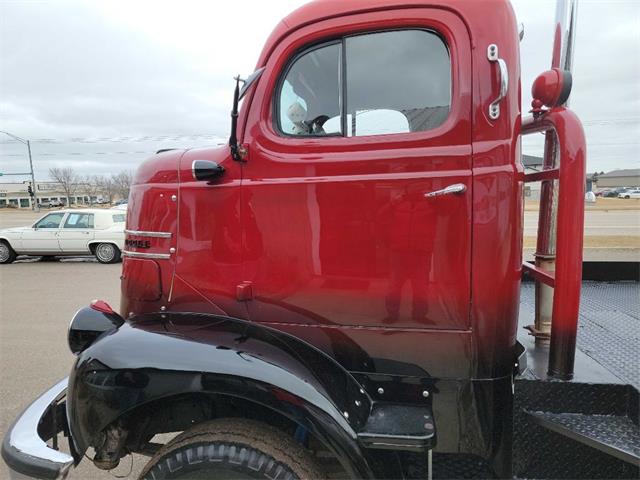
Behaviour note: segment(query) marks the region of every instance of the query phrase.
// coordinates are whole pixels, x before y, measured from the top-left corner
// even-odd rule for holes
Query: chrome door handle
[[[435,197],[445,195],[449,195],[453,194],[460,195],[466,191],[466,185],[461,183],[456,183],[458,184],[453,184],[448,186],[443,189],[438,190],[431,192],[425,193],[424,196],[428,198],[429,197]]]
[[[495,62],[499,65],[500,81],[500,89],[499,94],[495,100],[489,105],[489,116],[492,120],[496,120],[500,115],[500,101],[505,98],[507,93],[509,81],[506,63],[503,59],[498,57],[498,47],[494,44],[489,44],[487,51],[487,57],[490,62]]]

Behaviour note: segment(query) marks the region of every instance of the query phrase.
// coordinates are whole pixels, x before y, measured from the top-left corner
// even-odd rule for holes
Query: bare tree
[[[67,206],[71,205],[71,197],[77,189],[80,178],[73,168],[68,167],[66,168],[56,168],[49,168],[49,177],[54,181],[60,185],[67,199]]]
[[[96,177],[96,181],[98,188],[99,193],[104,196],[105,196],[109,203],[111,203],[116,192],[115,182],[111,176],[100,176]]]
[[[118,194],[122,199],[127,200],[129,195],[130,188],[133,178],[133,172],[129,170],[124,170],[119,173],[112,176],[112,179],[115,185],[115,189]]]
[[[93,205],[95,199],[96,199],[100,189],[99,180],[98,176],[86,175],[82,181],[83,190],[85,194],[89,197],[89,204]]]

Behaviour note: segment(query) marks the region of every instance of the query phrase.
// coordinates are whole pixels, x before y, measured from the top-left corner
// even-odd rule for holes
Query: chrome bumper
[[[2,446],[2,456],[5,462],[10,467],[12,478],[65,479],[74,461],[72,456],[48,446],[46,442],[65,429],[66,415],[60,407],[65,405],[61,401],[65,395],[68,382],[68,377],[59,382],[38,398],[21,414],[6,434]]]

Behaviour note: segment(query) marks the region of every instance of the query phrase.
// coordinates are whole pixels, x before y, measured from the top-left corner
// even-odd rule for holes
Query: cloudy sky
[[[109,173],[132,168],[158,148],[209,145],[223,141],[228,132],[233,75],[251,73],[265,39],[279,20],[304,2],[293,0],[219,2],[207,1],[85,0],[31,1],[0,0],[0,129],[31,140],[36,177],[44,181],[51,166],[72,166],[82,173]],[[580,0],[572,104],[585,123],[588,142],[588,171],[640,167],[640,0]],[[530,104],[530,86],[537,73],[549,68],[555,0],[513,0],[519,22],[524,23],[526,35],[521,45],[523,76],[523,110]],[[29,170],[25,147],[3,135],[0,139],[0,172],[20,172]],[[541,144],[538,139],[525,142],[525,153],[541,154]],[[27,178],[3,177],[17,182]]]

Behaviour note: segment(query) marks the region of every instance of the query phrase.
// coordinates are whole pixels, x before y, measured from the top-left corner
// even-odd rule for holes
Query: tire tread
[[[262,471],[267,478],[288,480],[292,475],[281,476],[284,463],[300,478],[306,480],[325,478],[324,474],[308,452],[290,437],[274,427],[251,420],[239,418],[229,418],[210,421],[195,426],[179,435],[162,447],[147,464],[140,475],[141,479],[145,478],[154,479],[157,465],[161,471],[163,465],[168,468],[167,460],[173,457],[181,466],[183,454],[188,461],[188,453],[193,450],[179,451],[189,445],[203,443],[202,448],[215,448],[219,450],[211,457],[228,458],[230,463],[243,464],[255,471]],[[195,451],[202,446],[198,445]]]

